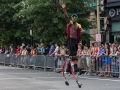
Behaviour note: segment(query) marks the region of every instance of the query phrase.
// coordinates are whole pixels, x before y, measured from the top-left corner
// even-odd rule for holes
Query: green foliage
[[[64,34],[65,34],[66,24],[64,14],[59,2],[58,1],[60,0],[1,0],[0,3],[1,4],[0,9],[0,19],[1,17],[0,24],[0,38],[2,39],[1,42],[5,44],[14,43],[19,44],[23,42],[29,43],[30,38],[29,31],[31,27],[33,30],[33,36],[34,42],[40,43],[39,42],[42,38],[42,41],[46,44],[52,41],[56,43],[61,43],[65,41]],[[80,12],[85,13],[88,9],[88,7],[84,6],[84,2],[89,0],[66,0],[65,3],[67,6],[67,10],[70,17],[72,13],[78,13]],[[90,26],[91,24],[87,19],[87,17],[82,17],[80,14],[79,17],[78,21],[82,26],[84,28],[87,30]],[[82,34],[82,38],[83,38],[86,40],[90,40],[90,36],[88,34],[87,36],[83,35]],[[3,9],[4,7],[4,11]],[[85,38],[86,37],[88,38]]]

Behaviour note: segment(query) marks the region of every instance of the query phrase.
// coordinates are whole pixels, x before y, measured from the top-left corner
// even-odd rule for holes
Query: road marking
[[[106,81],[119,82],[120,82],[120,80],[107,79],[102,79],[96,78],[84,77],[80,77],[78,78],[87,79],[93,80]],[[33,79],[42,78],[40,79],[45,78],[47,79],[48,78],[54,78],[52,79],[57,78],[61,78],[65,79],[62,77],[37,77]],[[66,78],[70,78],[73,79],[71,77],[73,76],[68,77]]]
[[[26,74],[46,74],[44,73],[8,73],[11,74],[21,74],[19,75],[23,74],[21,75]]]
[[[107,79],[102,79],[96,78],[84,77],[80,77],[79,75],[79,78],[86,79],[94,80],[105,81],[106,81],[119,82],[120,82],[120,80]],[[47,78],[45,79],[50,78],[64,78],[62,77],[37,77],[33,79],[42,78],[40,79],[45,78]],[[71,78],[72,76],[68,77],[66,78]]]
[[[11,80],[14,79],[19,80],[23,79],[21,80],[30,79],[42,79],[42,78],[46,79],[44,78],[49,79],[58,79],[56,78],[61,79],[59,78],[63,79],[61,78],[65,79],[62,77],[33,77],[35,78],[31,77],[27,78],[26,76],[26,78],[22,77],[24,78],[18,77],[20,78],[0,78],[0,80]],[[120,82],[120,80],[107,79],[102,79],[96,78],[84,77],[80,77],[79,75],[79,78],[84,79],[94,80],[103,81],[107,81],[116,82]],[[70,77],[72,77],[73,76],[67,77],[73,79]]]
[[[78,77],[81,78],[94,80],[107,81],[120,82],[120,80],[107,79],[102,79],[96,78],[84,77]]]
[[[18,80],[22,80],[29,79],[33,79],[31,78],[0,78],[0,80],[16,80],[14,79]]]

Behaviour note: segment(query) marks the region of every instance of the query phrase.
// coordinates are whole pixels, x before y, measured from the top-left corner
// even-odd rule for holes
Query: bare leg
[[[92,59],[92,70],[95,71],[95,59]]]
[[[108,69],[108,74],[105,76],[110,77],[110,65],[107,65]]]

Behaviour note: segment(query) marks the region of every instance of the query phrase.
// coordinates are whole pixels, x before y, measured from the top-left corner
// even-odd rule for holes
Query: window
[[[119,31],[120,31],[120,22],[116,22],[112,23],[112,32]]]

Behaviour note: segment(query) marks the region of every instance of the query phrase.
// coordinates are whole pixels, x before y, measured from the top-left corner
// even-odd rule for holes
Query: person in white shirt
[[[58,44],[55,44],[55,48],[56,47],[54,51],[50,56],[56,55],[54,56],[58,55],[59,48]]]

